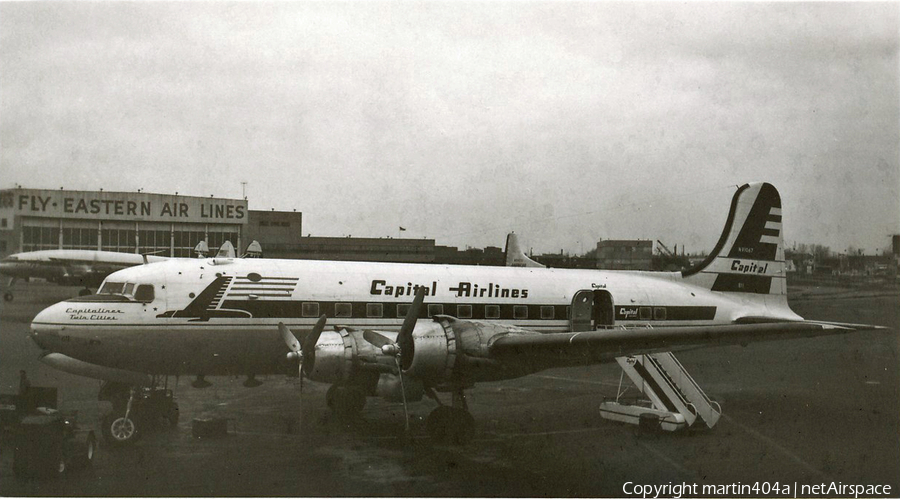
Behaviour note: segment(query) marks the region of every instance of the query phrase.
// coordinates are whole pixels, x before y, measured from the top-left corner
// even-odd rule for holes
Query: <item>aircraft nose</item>
[[[60,330],[65,327],[62,320],[65,318],[64,311],[65,313],[66,303],[59,303],[46,308],[37,314],[32,321],[30,337],[42,350],[55,350],[57,344],[60,336]]]

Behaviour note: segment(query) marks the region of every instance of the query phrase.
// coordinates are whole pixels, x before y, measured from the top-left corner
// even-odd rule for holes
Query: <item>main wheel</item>
[[[4,301],[9,302],[13,301],[14,297],[13,293],[9,291],[8,291],[4,293],[3,297]]]
[[[103,420],[103,435],[107,442],[115,446],[130,444],[137,440],[139,436],[138,428],[133,416],[126,418],[122,415],[108,415]]]
[[[426,419],[426,429],[430,436],[435,442],[456,445],[463,445],[471,441],[474,436],[474,430],[475,428],[474,419],[471,414],[464,410],[447,406],[440,406],[432,411]]]

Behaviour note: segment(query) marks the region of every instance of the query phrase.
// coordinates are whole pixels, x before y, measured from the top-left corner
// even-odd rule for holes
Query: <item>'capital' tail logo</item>
[[[715,291],[767,294],[786,294],[785,284],[781,200],[775,187],[767,183],[754,183],[741,186],[734,196],[724,230],[714,250],[703,263],[683,273],[687,280]]]

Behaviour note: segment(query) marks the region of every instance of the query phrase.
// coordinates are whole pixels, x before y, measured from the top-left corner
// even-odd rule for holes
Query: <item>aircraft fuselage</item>
[[[724,324],[746,316],[762,316],[791,320],[799,319],[781,297],[764,294],[718,292],[684,282],[680,273],[315,261],[244,259],[168,260],[122,270],[107,277],[100,294],[63,301],[41,312],[32,323],[33,339],[43,348],[99,365],[154,374],[194,375],[257,374],[288,373],[292,369],[276,325],[282,321],[302,337],[323,313],[331,325],[393,332],[399,329],[416,289],[423,286],[427,292],[422,317],[443,314],[465,319],[483,319],[544,332],[578,330],[578,316],[586,314],[588,327],[655,327]],[[573,298],[587,296],[604,297],[605,311],[581,310]]]

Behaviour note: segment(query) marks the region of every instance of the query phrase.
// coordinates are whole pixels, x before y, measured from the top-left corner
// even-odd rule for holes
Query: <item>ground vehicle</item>
[[[44,413],[25,416],[16,428],[13,463],[13,470],[17,478],[33,478],[58,476],[69,470],[91,467],[97,445],[93,430],[80,430],[73,419],[53,410],[45,410]]]

